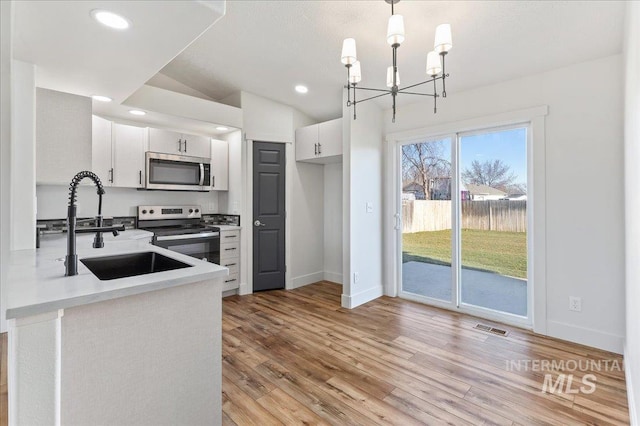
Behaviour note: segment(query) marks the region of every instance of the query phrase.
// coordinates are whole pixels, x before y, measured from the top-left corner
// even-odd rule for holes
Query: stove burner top
[[[140,228],[154,233],[157,236],[180,235],[184,235],[195,234],[207,231],[218,232],[219,228],[210,226],[202,225],[184,224],[186,225],[178,225],[172,226],[158,227]]]

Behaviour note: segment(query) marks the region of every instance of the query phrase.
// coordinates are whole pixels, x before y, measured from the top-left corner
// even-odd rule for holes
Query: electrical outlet
[[[216,210],[215,203],[211,202],[210,202],[208,204],[208,209],[210,213],[216,212],[214,211]]]
[[[359,274],[358,272],[354,272],[353,276],[354,282],[355,283],[357,283],[359,280]]]
[[[581,299],[580,297],[570,296],[569,299],[569,310],[579,312],[581,312]]]

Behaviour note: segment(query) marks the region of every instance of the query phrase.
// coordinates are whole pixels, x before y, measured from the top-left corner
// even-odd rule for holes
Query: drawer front
[[[240,232],[241,231],[238,230],[234,231],[223,231],[220,233],[221,237],[220,240],[221,244],[236,242],[239,242],[240,238]]]
[[[240,255],[239,242],[227,243],[222,243],[221,241],[220,248],[220,255],[221,263],[225,259],[235,257],[239,257]]]
[[[226,291],[239,288],[239,278],[238,274],[230,274],[230,275],[224,278],[222,291]]]
[[[239,258],[230,258],[220,262],[220,265],[228,268],[229,269],[229,273],[230,275],[239,273]]]

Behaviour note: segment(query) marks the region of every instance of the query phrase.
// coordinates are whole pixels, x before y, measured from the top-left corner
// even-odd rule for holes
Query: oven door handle
[[[204,179],[205,177],[204,164],[202,163],[199,164],[200,170],[200,176],[199,185],[202,186],[204,185]]]
[[[219,237],[219,232],[203,232],[205,233],[193,234],[172,235],[166,236],[160,236],[156,237],[156,241],[184,240],[197,239],[210,238],[215,237]]]

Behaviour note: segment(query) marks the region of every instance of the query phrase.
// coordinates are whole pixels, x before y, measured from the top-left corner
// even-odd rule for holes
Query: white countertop
[[[222,231],[228,231],[239,230],[243,227],[240,226],[230,225],[211,225],[217,227]]]
[[[24,317],[97,302],[223,277],[228,275],[228,268],[203,261],[149,244],[151,233],[140,230],[127,230],[115,238],[110,234],[104,234],[105,242],[104,248],[98,249],[92,248],[93,234],[77,234],[77,250],[78,258],[95,257],[138,252],[154,251],[193,266],[187,268],[117,279],[101,281],[88,270],[82,263],[78,260],[78,275],[70,277],[65,276],[64,258],[66,254],[66,234],[54,234],[44,235],[41,240],[41,248],[32,250],[11,251],[7,283],[7,319]]]

